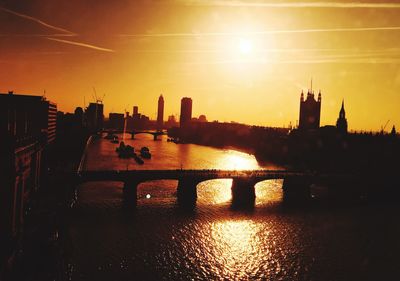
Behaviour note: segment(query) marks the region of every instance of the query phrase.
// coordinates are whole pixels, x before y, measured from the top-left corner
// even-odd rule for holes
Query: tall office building
[[[104,107],[102,103],[95,102],[97,103],[90,103],[88,107],[85,112],[86,122],[87,122],[87,126],[91,132],[96,132],[102,129],[104,120],[103,109]]]
[[[163,119],[164,113],[164,99],[162,95],[161,94],[158,100],[158,104],[157,119],[157,130],[162,130],[163,128],[164,123]]]
[[[190,122],[192,118],[192,99],[188,97],[185,97],[181,99],[181,103],[180,120],[180,127],[182,127],[190,123]]]

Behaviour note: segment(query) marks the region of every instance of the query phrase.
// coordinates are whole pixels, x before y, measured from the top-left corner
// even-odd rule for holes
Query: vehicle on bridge
[[[118,136],[112,133],[113,132],[108,132],[106,136],[103,138],[106,139],[111,140],[118,139]]]

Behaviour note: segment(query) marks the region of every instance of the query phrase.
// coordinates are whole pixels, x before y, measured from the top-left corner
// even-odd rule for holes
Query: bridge
[[[103,130],[102,133],[111,133],[115,134],[126,133],[131,134],[131,139],[134,139],[136,134],[148,134],[153,135],[153,139],[156,140],[158,140],[158,136],[163,135],[167,135],[167,132],[165,131],[157,131],[139,130],[117,130],[111,129],[109,130]]]
[[[218,179],[232,179],[232,204],[245,204],[254,202],[255,196],[255,185],[259,182],[266,180],[277,179],[282,179],[284,195],[288,198],[304,199],[310,197],[310,187],[312,183],[324,181],[351,181],[351,176],[343,175],[318,175],[311,173],[298,171],[278,170],[186,170],[179,169],[175,170],[112,170],[78,171],[78,184],[93,181],[115,181],[124,183],[124,194],[127,199],[135,204],[137,200],[137,188],[140,183],[155,180],[178,180],[177,193],[178,201],[182,202],[191,203],[195,202],[197,198],[197,187],[199,183],[209,180]]]
[[[305,171],[275,170],[259,169],[261,170],[233,170],[199,169],[186,170],[182,169],[170,170],[84,170],[87,154],[87,148],[92,140],[92,136],[88,140],[76,173],[69,175],[76,185],[87,182],[102,181],[115,181],[124,183],[124,196],[127,201],[136,205],[137,197],[137,188],[140,183],[148,181],[159,180],[178,180],[177,192],[178,202],[193,204],[197,198],[197,187],[199,183],[209,180],[220,179],[232,179],[232,204],[242,205],[254,204],[255,194],[255,185],[259,182],[267,180],[279,179],[283,180],[282,188],[285,199],[294,200],[300,200],[309,199],[311,192],[311,186],[315,184],[327,187],[336,194],[354,195],[359,197],[360,193],[375,191],[379,193],[386,192],[394,192],[396,196],[400,196],[400,191],[397,173],[391,173],[389,170],[386,174],[381,172],[347,173],[334,172],[326,173],[318,173]]]

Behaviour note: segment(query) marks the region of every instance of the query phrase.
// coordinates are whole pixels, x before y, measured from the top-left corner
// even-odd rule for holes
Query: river
[[[395,204],[373,204],[357,203],[325,206],[323,194],[314,191],[312,204],[299,207],[286,206],[283,201],[281,180],[264,181],[256,185],[256,200],[253,208],[242,210],[233,209],[231,205],[231,180],[214,180],[200,183],[197,190],[198,198],[194,210],[183,209],[178,206],[176,196],[177,181],[153,181],[140,184],[138,188],[138,201],[135,209],[125,209],[122,197],[122,182],[97,182],[82,184],[78,189],[78,202],[72,210],[66,230],[66,271],[69,280],[396,280],[400,274],[398,265],[400,249],[400,226],[398,219],[399,207]],[[153,141],[152,135],[140,134],[133,140],[128,138],[124,141],[139,150],[142,146],[148,146],[153,156],[142,165],[136,164],[133,159],[119,159],[115,151],[116,145],[105,139],[97,139],[89,145],[85,170],[117,169],[237,169],[280,168],[275,166],[260,166],[253,155],[227,149],[219,149],[191,144],[175,144],[162,137],[160,141]]]

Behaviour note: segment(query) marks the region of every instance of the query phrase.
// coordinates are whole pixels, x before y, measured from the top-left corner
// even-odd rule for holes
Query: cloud
[[[115,52],[114,50],[106,48],[104,48],[89,44],[80,42],[73,41],[60,39],[48,37],[45,38],[52,41],[54,41],[67,44],[83,47],[92,49],[100,51],[109,52]]]
[[[218,6],[241,7],[270,8],[359,8],[390,9],[396,9],[400,8],[400,4],[398,3],[385,2],[381,3],[362,2],[321,2],[323,1],[317,2],[268,2],[270,3],[262,2],[236,1],[226,0],[228,1],[214,0],[194,0],[190,1],[177,1],[186,5],[207,6]]]
[[[41,20],[37,18],[14,11],[0,6],[0,10],[1,10],[19,17],[22,18],[27,19],[31,21],[33,21],[43,26],[56,31],[60,32],[64,34],[73,35],[75,35],[75,33],[63,28],[56,26],[52,25]]]

